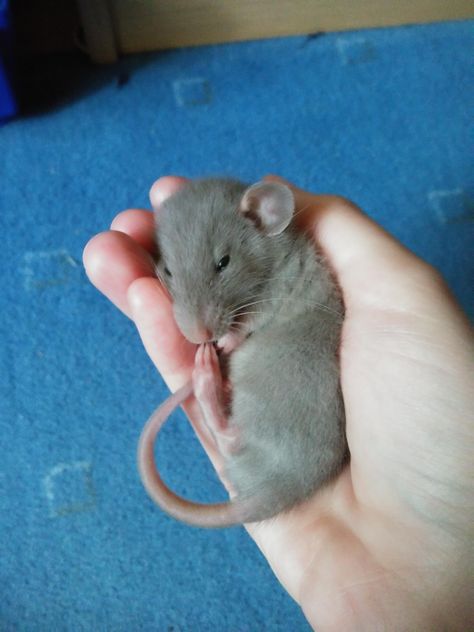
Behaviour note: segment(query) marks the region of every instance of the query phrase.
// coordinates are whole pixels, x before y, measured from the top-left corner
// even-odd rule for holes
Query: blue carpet
[[[334,191],[350,197],[416,252],[440,268],[469,314],[474,315],[472,286],[474,101],[473,21],[195,48],[141,56],[123,62],[119,69],[90,69],[68,85],[72,92],[53,106],[0,128],[1,319],[0,502],[0,627],[3,631],[158,630],[303,631],[309,629],[299,610],[281,588],[246,533],[240,528],[213,532],[188,528],[168,519],[150,503],[137,477],[134,449],[144,420],[167,391],[142,349],[133,326],[88,284],[80,263],[82,248],[91,235],[106,228],[116,212],[130,206],[147,206],[147,191],[157,175],[172,173],[187,175],[228,174],[252,181],[269,172],[278,173],[313,191]],[[202,500],[223,495],[184,419],[180,416],[167,427],[160,450],[168,480],[181,492]],[[65,61],[61,70],[48,70],[47,81],[72,75]]]

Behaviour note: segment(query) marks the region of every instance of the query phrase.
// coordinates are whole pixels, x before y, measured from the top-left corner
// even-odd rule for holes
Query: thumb
[[[267,179],[285,184],[291,189],[295,197],[297,222],[318,244],[326,257],[336,276],[343,292],[346,308],[361,305],[386,308],[411,309],[418,303],[417,294],[427,281],[437,276],[433,269],[410,251],[367,216],[353,203],[341,197],[333,195],[316,195],[300,189],[280,178],[268,175]]]

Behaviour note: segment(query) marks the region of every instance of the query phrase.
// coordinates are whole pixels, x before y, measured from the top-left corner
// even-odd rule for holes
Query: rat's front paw
[[[224,354],[229,354],[237,348],[246,337],[248,335],[245,333],[240,333],[231,332],[233,333],[228,333],[223,336],[217,341],[217,345],[219,349],[223,351]]]

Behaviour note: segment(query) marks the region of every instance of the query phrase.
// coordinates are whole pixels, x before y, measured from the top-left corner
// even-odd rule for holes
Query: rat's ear
[[[257,228],[265,234],[270,236],[279,234],[288,226],[292,218],[294,210],[294,198],[290,189],[283,184],[271,182],[258,182],[247,189],[242,198],[240,205],[240,212],[246,217],[253,221]]]

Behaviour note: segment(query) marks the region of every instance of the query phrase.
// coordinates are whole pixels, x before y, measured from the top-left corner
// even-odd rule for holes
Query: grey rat
[[[176,323],[185,337],[198,346],[194,380],[175,393],[152,415],[141,436],[138,453],[139,471],[150,496],[169,514],[194,526],[216,527],[264,520],[303,502],[339,473],[348,457],[344,410],[339,381],[338,352],[343,315],[341,296],[329,270],[312,241],[294,226],[294,200],[291,190],[282,184],[261,182],[251,186],[229,179],[206,179],[188,183],[163,203],[156,216],[157,273],[171,295]],[[180,498],[165,486],[156,468],[153,451],[156,434],[172,410],[195,392],[212,438],[224,461],[224,473],[237,496],[229,502],[212,505],[196,504]],[[214,345],[224,350],[222,365],[230,385],[230,398],[223,391]]]

